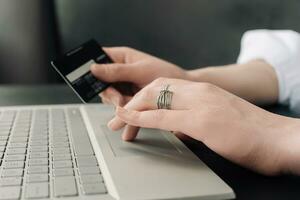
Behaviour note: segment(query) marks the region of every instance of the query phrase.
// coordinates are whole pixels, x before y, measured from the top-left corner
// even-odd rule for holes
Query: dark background
[[[130,46],[166,59],[188,69],[213,65],[221,65],[235,62],[239,51],[240,39],[245,30],[262,28],[275,29],[292,29],[300,32],[300,0],[228,0],[224,1],[216,0],[103,0],[0,0],[0,83],[26,84],[51,83],[61,81],[52,69],[49,63],[56,55],[69,49],[91,38],[95,38],[102,44],[106,46]]]

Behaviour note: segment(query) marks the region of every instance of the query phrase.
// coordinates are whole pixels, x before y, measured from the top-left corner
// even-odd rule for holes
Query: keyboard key
[[[84,175],[95,174],[99,174],[100,172],[100,171],[99,167],[79,167],[78,170],[80,175]]]
[[[30,141],[48,141],[48,136],[46,135],[33,135],[30,137]]]
[[[55,148],[60,148],[69,147],[69,142],[54,142],[53,144],[52,142],[52,147]]]
[[[0,124],[0,131],[6,130],[10,130],[12,126],[13,122],[12,124],[12,121],[1,121]]]
[[[12,126],[14,119],[13,121],[13,117],[8,117],[10,118],[2,118],[0,122],[0,127],[1,131],[3,129],[10,129]]]
[[[17,119],[15,124],[14,128],[23,128],[30,127],[30,117],[26,116],[27,117],[22,117]]]
[[[33,128],[31,131],[31,135],[34,136],[47,136],[49,133],[48,128],[44,127],[45,128],[36,127],[38,128]]]
[[[20,168],[24,168],[24,161],[6,161],[3,163],[3,167],[6,169]]]
[[[7,142],[8,141],[0,141],[0,146],[6,146]]]
[[[54,161],[65,160],[71,160],[71,155],[70,154],[66,154],[58,155],[54,154],[56,155],[53,155],[53,159]]]
[[[58,137],[68,137],[68,135],[67,131],[62,131],[54,130],[52,134],[53,138]]]
[[[34,123],[33,128],[33,130],[47,130],[48,128],[48,123],[46,119],[41,120],[35,122],[37,123]]]
[[[3,132],[9,132],[11,128],[11,124],[5,124],[7,123],[3,124],[2,123],[1,121],[0,124],[0,133]]]
[[[47,183],[31,183],[26,185],[25,195],[27,199],[36,198],[45,198],[49,197],[49,184]]]
[[[18,130],[14,129],[11,131],[11,136],[16,137],[28,137],[29,133],[29,129],[24,130],[22,129],[16,129]]]
[[[77,156],[83,156],[94,155],[94,152],[89,141],[84,141],[83,143],[79,143],[81,142],[77,140],[78,141],[74,141],[74,145],[75,153]]]
[[[94,153],[93,149],[91,145],[87,131],[85,127],[85,125],[81,117],[80,111],[77,109],[68,109],[68,113],[70,125],[70,128],[72,133],[72,137],[74,145],[75,153],[78,157],[79,156],[93,155]]]
[[[22,155],[10,155],[5,157],[5,160],[8,161],[24,161],[25,159],[25,154],[20,154]]]
[[[10,148],[7,150],[7,154],[9,155],[13,155],[24,154],[26,153],[26,148]]]
[[[48,129],[46,128],[33,128],[32,132],[31,133],[32,136],[47,136],[48,134]]]
[[[8,136],[10,133],[10,131],[0,131],[0,136]]]
[[[15,186],[11,187],[1,187],[0,190],[0,200],[2,200],[19,199],[20,197],[21,191],[21,187],[19,186]]]
[[[2,172],[1,176],[4,177],[21,177],[23,174],[23,169],[4,169]]]
[[[30,149],[31,152],[48,152],[48,147],[46,146],[31,146]]]
[[[48,141],[31,141],[29,145],[32,146],[48,146]]]
[[[60,118],[59,121],[54,119],[53,118],[52,128],[55,130],[59,130],[63,129],[62,130],[66,129],[66,122],[64,118]]]
[[[9,147],[16,148],[26,148],[27,146],[27,144],[25,143],[9,143]]]
[[[3,132],[9,132],[11,129],[11,125],[13,124],[8,123],[4,123],[0,122],[0,133]]]
[[[25,127],[25,128],[28,127],[30,128],[30,124],[31,122],[30,117],[24,117],[22,118],[18,118],[17,122],[16,120],[15,128],[18,127],[16,128]]]
[[[85,184],[94,183],[103,182],[103,177],[99,174],[95,174],[93,175],[82,175],[80,178],[81,184]]]
[[[0,132],[3,131],[9,131],[11,129],[11,125],[13,124],[9,123],[6,123],[0,122]]]
[[[0,140],[3,141],[7,141],[8,140],[8,136],[0,136]]]
[[[78,194],[76,186],[75,178],[72,176],[68,176],[66,177],[55,177],[54,180],[54,194],[56,197],[71,196],[75,196]]]
[[[48,173],[49,169],[48,170],[48,166],[29,166],[27,170],[27,173],[30,174],[39,174]]]
[[[72,168],[73,164],[72,166],[72,161],[68,160],[63,160],[61,161],[54,161],[53,166],[53,168]]]
[[[11,127],[13,123],[13,119],[11,118],[8,120],[7,121],[2,119],[0,122],[0,128],[3,129],[7,128],[10,129],[10,127]]]
[[[62,168],[58,169],[54,169],[53,174],[53,176],[57,177],[60,176],[73,176],[74,174],[73,169],[71,168]]]
[[[21,132],[29,132],[29,130],[30,128],[26,126],[22,127],[14,127],[13,130],[14,133]]]
[[[59,142],[68,142],[68,137],[54,137],[52,141],[54,142],[52,143]]]
[[[7,120],[3,120],[3,118],[0,122],[0,131],[3,130],[8,130],[6,129],[10,130],[13,124],[13,118],[11,118]]]
[[[27,133],[14,134],[13,137],[17,138],[18,137],[28,137],[29,136],[29,132]]]
[[[28,138],[26,137],[15,137],[11,138],[10,142],[13,143],[26,142],[28,141]]]
[[[27,176],[26,182],[30,183],[37,182],[48,182],[49,180],[48,174],[29,174],[31,175]]]
[[[83,166],[81,167],[88,166],[97,166],[98,164],[95,156],[90,156],[88,157],[77,157],[76,160],[77,162],[77,166],[80,166],[78,167]]]
[[[31,158],[48,158],[48,152],[31,152],[29,156]]]
[[[4,122],[6,123],[1,122],[0,127],[0,132],[3,131],[9,131],[11,128],[12,123],[8,123]]]
[[[42,158],[38,158],[40,159],[30,159],[29,162],[29,166],[40,165],[48,165],[48,159]]]
[[[0,152],[4,152],[5,148],[5,146],[0,146]]]
[[[70,152],[70,148],[54,148],[53,150],[52,148],[52,153],[55,154],[70,154],[71,150]]]
[[[2,117],[0,121],[0,128],[4,128],[11,127],[13,123],[14,120],[14,116],[6,116],[2,115]]]
[[[9,177],[5,178],[1,178],[0,181],[0,186],[20,186],[22,183],[22,178],[20,177]]]
[[[104,183],[91,183],[89,184],[83,184],[82,187],[82,191],[85,195],[96,194],[102,194],[107,193],[106,187],[105,187]]]

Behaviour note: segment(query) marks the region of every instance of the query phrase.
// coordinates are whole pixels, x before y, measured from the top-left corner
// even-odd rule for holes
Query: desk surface
[[[262,200],[269,199],[275,200],[284,199],[300,199],[300,177],[291,176],[269,177],[263,176],[243,168],[224,159],[211,151],[201,143],[193,140],[194,141],[185,141],[185,144],[216,173],[232,187],[236,194],[238,199],[264,199]],[[48,86],[0,86],[0,106],[19,105],[46,104],[73,103],[80,103],[79,99],[76,96],[71,90],[71,89],[64,85],[54,85]],[[275,107],[269,108],[271,111],[286,115],[294,116],[294,114],[290,112],[285,107]]]

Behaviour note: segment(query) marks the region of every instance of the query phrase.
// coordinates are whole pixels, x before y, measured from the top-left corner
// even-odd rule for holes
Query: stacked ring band
[[[170,85],[166,85],[160,92],[160,93],[157,99],[157,108],[160,109],[171,109],[171,105],[173,94],[173,92],[169,91],[169,89]]]

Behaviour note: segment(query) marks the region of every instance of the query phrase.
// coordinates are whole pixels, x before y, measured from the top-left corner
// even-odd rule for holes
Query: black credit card
[[[79,97],[84,103],[86,103],[93,99],[93,98],[108,87],[109,83],[101,81],[94,77],[90,71],[91,64],[96,63],[101,64],[112,63],[112,61],[108,55],[103,51],[101,46],[93,39],[66,53],[62,56],[51,62],[52,65],[55,69]]]

